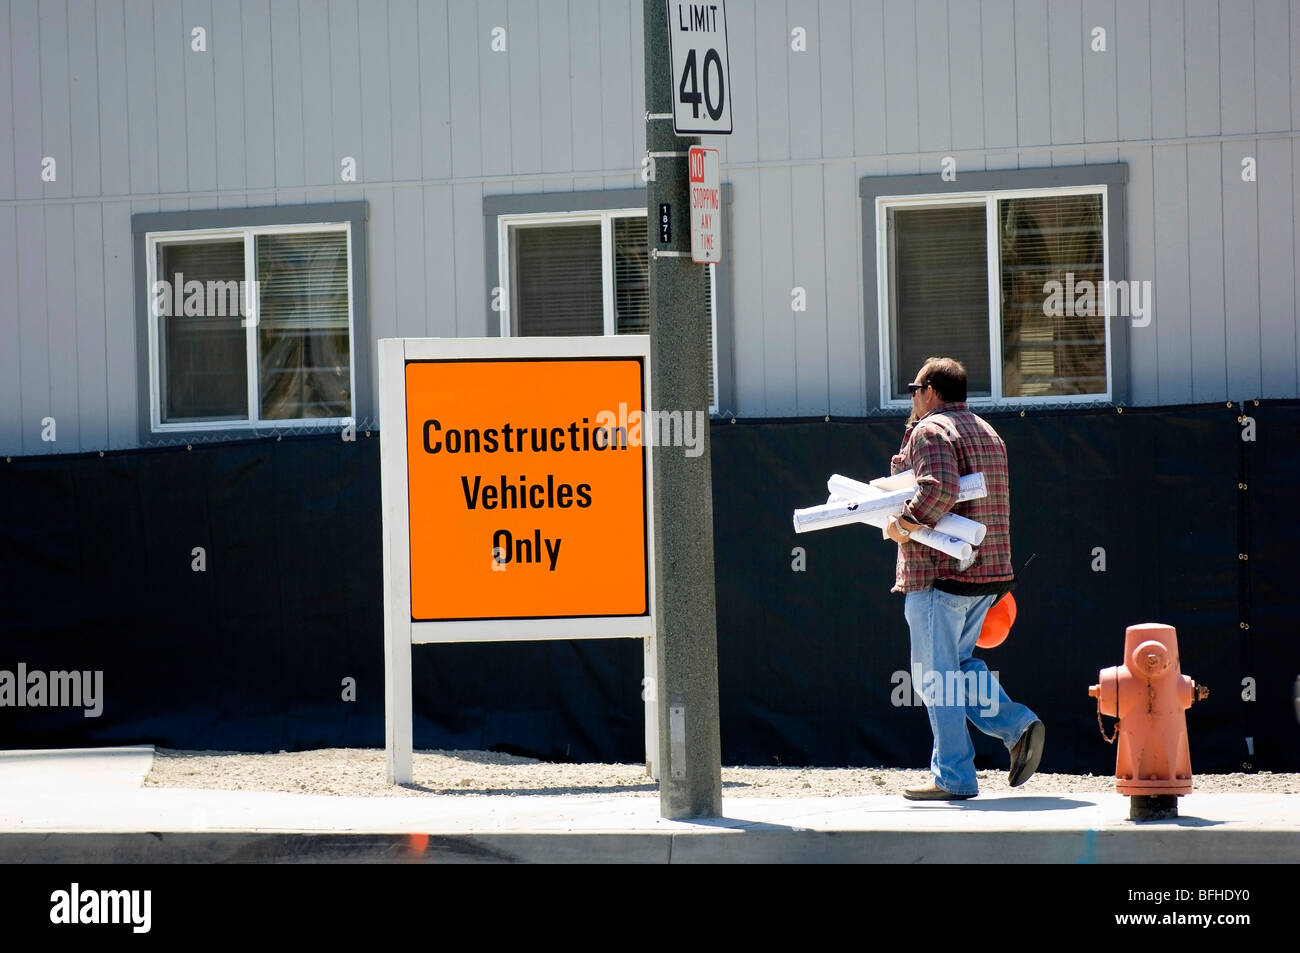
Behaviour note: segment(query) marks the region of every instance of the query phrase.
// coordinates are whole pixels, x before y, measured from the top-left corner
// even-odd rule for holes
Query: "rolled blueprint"
[[[903,507],[915,494],[915,479],[910,470],[891,477],[878,479],[867,484],[839,475],[832,475],[827,484],[832,496],[827,504],[794,511],[793,522],[797,534],[853,523],[863,523],[883,528],[890,517],[900,515]],[[933,529],[922,527],[912,532],[912,539],[962,561],[969,561],[974,546],[982,542],[986,531],[984,525],[954,514],[946,514]],[[987,496],[987,490],[983,475],[977,473],[960,478],[958,502]]]
[[[810,532],[853,523],[861,523],[883,528],[891,516],[901,513],[903,504],[912,497],[912,492],[905,492],[900,499],[890,496],[867,503],[856,501],[841,501],[794,511],[794,528],[797,533]],[[971,542],[921,526],[910,534],[913,540],[943,552],[959,560],[969,560],[973,551]]]
[[[885,493],[907,489],[914,493],[917,484],[912,470],[906,470],[892,477],[878,479],[865,483],[837,474],[832,475],[827,482],[828,491],[834,495],[846,498],[867,496],[874,497]],[[962,502],[987,496],[987,488],[982,472],[959,477],[959,494],[956,502]]]
[[[947,513],[934,525],[933,530],[942,535],[956,538],[977,546],[983,542],[988,528],[980,522],[952,513]],[[848,502],[863,498],[853,496],[832,494],[827,503]],[[871,520],[871,525],[884,525],[875,522]]]

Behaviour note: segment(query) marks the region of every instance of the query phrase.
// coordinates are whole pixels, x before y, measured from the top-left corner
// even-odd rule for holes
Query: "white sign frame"
[[[729,45],[726,25],[725,0],[711,0],[703,4],[680,0],[666,0],[671,66],[671,93],[674,130],[677,135],[730,135],[733,130],[731,83],[729,71]],[[692,7],[716,8],[715,28],[706,32],[695,30],[683,30],[682,25],[690,20]],[[708,91],[710,87],[710,59],[716,59],[722,86],[722,106],[720,115],[714,119],[710,114]],[[693,68],[693,87],[700,100],[694,107],[681,101],[680,90],[688,70]],[[700,115],[691,115],[697,108]]]
[[[644,638],[647,765],[656,778],[658,725],[654,686],[656,672],[653,471],[654,439],[643,440],[647,608],[644,615],[412,622],[411,603],[407,409],[405,368],[407,361],[617,358],[639,359],[642,366],[642,407],[649,412],[651,371],[649,335],[622,335],[603,337],[430,338],[380,339],[378,344],[383,552],[385,599],[385,705],[386,773],[389,784],[410,784],[412,777],[413,728],[411,674],[411,645],[424,643],[507,641],[589,638]]]

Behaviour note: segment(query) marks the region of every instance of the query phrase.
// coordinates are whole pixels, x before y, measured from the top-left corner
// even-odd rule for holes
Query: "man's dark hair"
[[[929,383],[944,402],[964,402],[967,398],[967,374],[964,365],[955,359],[944,357],[930,357],[925,364],[921,381]]]

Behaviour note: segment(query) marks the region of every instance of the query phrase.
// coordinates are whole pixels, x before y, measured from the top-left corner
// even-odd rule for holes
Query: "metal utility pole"
[[[703,411],[703,454],[687,457],[684,447],[658,446],[652,459],[656,518],[654,568],[656,573],[658,754],[662,816],[674,819],[721,816],[721,784],[711,476],[708,418],[709,355],[704,267],[691,261],[687,149],[700,140],[676,136],[672,116],[675,86],[670,51],[668,4],[663,0],[643,0],[645,59],[646,140],[652,173],[647,184],[650,302],[651,388],[654,411],[678,411],[696,421],[696,411]]]

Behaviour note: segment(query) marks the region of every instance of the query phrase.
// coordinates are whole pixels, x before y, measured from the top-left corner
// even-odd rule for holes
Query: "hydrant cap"
[[[1133,651],[1129,660],[1129,669],[1135,675],[1142,678],[1153,679],[1160,677],[1168,671],[1172,663],[1172,657],[1164,644],[1155,640],[1148,640],[1139,644]]]
[[[993,648],[1003,643],[1009,635],[1009,631],[1015,620],[1017,612],[1016,603],[1012,594],[1009,592],[987,611],[980,634],[977,640],[977,646],[981,648]]]

